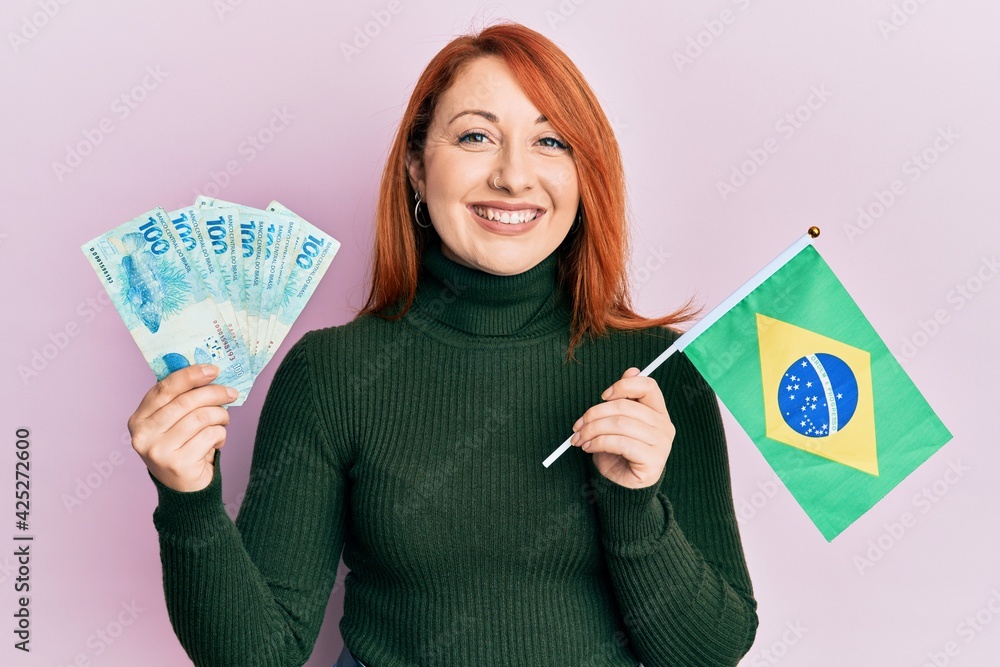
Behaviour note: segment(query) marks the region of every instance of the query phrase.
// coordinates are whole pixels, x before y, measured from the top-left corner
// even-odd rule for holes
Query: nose
[[[498,151],[498,163],[497,168],[490,180],[490,186],[494,187],[493,182],[498,174],[500,189],[506,189],[510,194],[515,195],[531,187],[533,183],[535,176],[528,152],[524,147],[508,144]]]

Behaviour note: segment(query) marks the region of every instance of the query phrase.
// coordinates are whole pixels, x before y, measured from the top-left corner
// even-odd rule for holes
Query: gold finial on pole
[[[819,227],[815,226],[811,226],[807,231],[807,232],[811,238],[816,238],[821,234]]]

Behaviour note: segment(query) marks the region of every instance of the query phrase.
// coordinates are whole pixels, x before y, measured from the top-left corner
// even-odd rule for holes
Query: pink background
[[[512,18],[544,32],[564,48],[584,72],[614,123],[625,157],[634,223],[633,278],[638,309],[650,315],[670,310],[692,294],[712,307],[813,223],[824,229],[817,246],[956,437],[832,544],[824,541],[726,411],[734,494],[762,622],[744,665],[988,665],[1000,654],[997,406],[998,250],[1000,112],[1000,5],[990,0],[920,3],[915,0],[648,2],[592,0],[482,4],[441,0],[420,3],[230,0],[183,2],[8,0],[0,10],[3,91],[0,183],[7,210],[0,220],[3,338],[0,352],[1,506],[7,519],[0,549],[0,663],[51,666],[77,664],[168,666],[190,664],[172,632],[163,602],[152,484],[126,436],[125,421],[154,379],[113,308],[87,304],[105,294],[79,244],[155,206],[186,206],[233,160],[237,171],[217,196],[260,207],[275,197],[340,240],[343,248],[281,351],[308,329],[345,323],[363,300],[374,197],[385,152],[418,73],[451,36],[494,19]],[[13,432],[20,425],[32,432],[32,653],[13,650]],[[245,407],[234,408],[224,468],[224,497],[234,515],[246,484],[258,412],[276,365],[269,366]],[[339,652],[342,590],[336,590],[310,665],[330,667]],[[762,149],[768,159],[725,198],[716,185]],[[101,139],[72,171],[58,175],[53,167],[87,134]],[[292,116],[260,151],[242,143],[268,126],[276,107]],[[142,85],[147,67],[163,72],[125,117],[119,97]],[[36,351],[64,343],[37,376],[21,378]],[[855,234],[859,207],[877,209],[898,179],[894,201]],[[341,50],[367,27],[373,35],[350,59]],[[886,553],[868,568],[856,562],[880,544]],[[800,121],[791,133],[781,119],[798,109]],[[90,495],[69,509],[64,502],[80,489]],[[926,172],[906,163],[926,151]],[[902,534],[894,527],[907,512],[915,518]],[[960,477],[945,474],[952,463],[966,468]],[[118,635],[108,645],[97,631]],[[133,620],[122,604],[141,609]],[[674,59],[690,48],[690,63]]]

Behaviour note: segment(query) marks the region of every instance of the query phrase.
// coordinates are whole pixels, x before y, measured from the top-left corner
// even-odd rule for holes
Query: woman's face
[[[502,58],[490,56],[468,62],[438,102],[422,156],[409,156],[408,168],[413,188],[421,193],[427,206],[420,209],[421,222],[425,224],[427,215],[441,239],[444,256],[466,266],[499,275],[515,275],[533,267],[559,247],[572,225],[578,208],[579,196],[576,166],[568,146],[525,95]]]

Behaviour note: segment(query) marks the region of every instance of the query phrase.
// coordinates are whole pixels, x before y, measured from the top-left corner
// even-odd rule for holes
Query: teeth
[[[509,211],[476,206],[475,205],[474,210],[480,216],[492,221],[498,221],[507,224],[521,224],[532,220],[537,217],[538,209],[533,209],[518,211]]]

